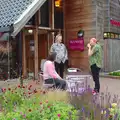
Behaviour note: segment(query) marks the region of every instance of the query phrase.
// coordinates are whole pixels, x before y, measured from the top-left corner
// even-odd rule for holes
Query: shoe
[[[94,89],[92,92],[93,95],[97,95],[98,93],[98,91],[97,93]]]

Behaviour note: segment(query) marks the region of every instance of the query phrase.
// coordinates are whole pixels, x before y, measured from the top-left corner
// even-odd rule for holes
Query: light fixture
[[[55,7],[60,7],[61,5],[61,0],[56,0],[55,3]]]
[[[104,33],[104,37],[107,37],[107,33]]]
[[[33,32],[34,31],[30,29],[29,31],[28,29],[28,33],[32,34]]]

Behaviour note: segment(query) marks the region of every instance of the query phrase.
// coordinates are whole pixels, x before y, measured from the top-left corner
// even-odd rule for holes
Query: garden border
[[[115,76],[109,75],[105,74],[107,75],[103,74],[105,75],[101,74],[100,73],[100,77],[107,78],[116,79],[120,80],[120,76]]]

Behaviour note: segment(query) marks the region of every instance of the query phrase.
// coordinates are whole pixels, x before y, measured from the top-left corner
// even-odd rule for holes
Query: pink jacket
[[[48,60],[44,63],[43,72],[43,74],[44,80],[52,78],[56,78],[61,79],[61,78],[57,73],[55,69],[54,62],[52,62]]]

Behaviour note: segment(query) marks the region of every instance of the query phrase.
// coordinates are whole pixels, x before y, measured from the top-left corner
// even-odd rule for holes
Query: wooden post
[[[49,3],[49,24],[50,28],[54,29],[54,0],[50,0]],[[52,41],[53,39],[52,43],[53,43],[54,39],[54,33],[53,31],[51,38],[52,36]]]
[[[35,71],[35,75],[34,75],[36,80],[37,79],[38,79],[39,66],[39,62],[38,59],[39,61],[38,56],[38,27],[40,23],[40,15],[38,10],[35,16],[35,25],[36,27],[34,31],[34,49],[35,47],[34,52],[34,63]]]
[[[52,29],[54,29],[54,0],[52,0]]]
[[[27,75],[27,69],[26,58],[27,60],[26,55],[26,45],[25,36],[25,32],[21,32],[24,34],[22,34],[23,40],[23,76],[26,77]]]
[[[49,55],[50,47],[50,33],[48,31],[47,36],[48,43],[47,44],[48,50],[47,55]]]
[[[52,0],[49,0],[49,27],[52,28]]]
[[[38,28],[36,26],[36,29],[34,31],[34,44],[35,50],[34,48],[35,51],[34,52],[35,56],[34,57],[35,71],[35,79],[38,79],[38,71],[39,73],[38,69],[39,71],[38,60]]]
[[[54,0],[52,0],[52,29],[54,29]],[[54,42],[54,31],[52,34],[53,44]]]
[[[63,23],[64,27],[63,30],[64,28],[63,33],[63,38],[64,44],[67,44],[66,41],[67,43],[65,33],[66,33],[65,28],[66,30],[65,23],[65,1],[63,1],[63,21],[64,19]]]

